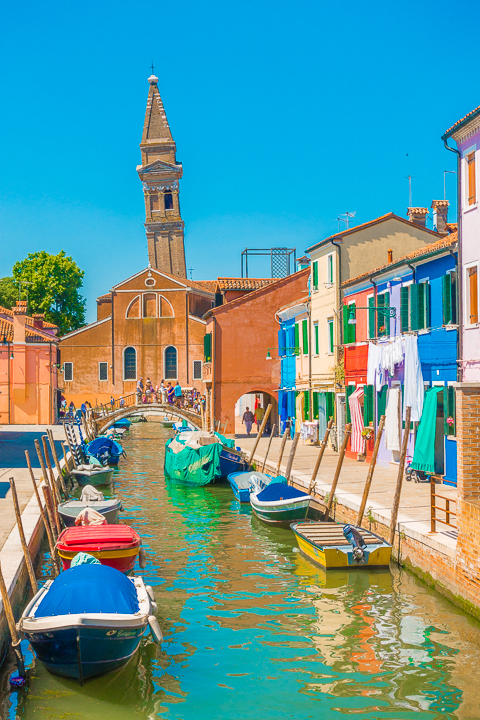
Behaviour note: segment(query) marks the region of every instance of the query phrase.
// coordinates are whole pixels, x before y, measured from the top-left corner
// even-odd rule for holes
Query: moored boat
[[[132,572],[136,559],[139,554],[141,542],[139,535],[130,527],[122,524],[114,525],[107,525],[98,526],[68,527],[60,533],[57,542],[57,549],[63,564],[63,569],[68,569],[74,557],[80,552],[91,554],[99,560],[101,564],[112,567],[124,573]]]
[[[253,490],[250,495],[250,501],[254,514],[263,522],[281,527],[289,527],[293,521],[305,518],[307,513],[310,501],[313,498],[308,494],[289,485],[277,482],[270,484],[259,492]]]
[[[129,429],[131,425],[131,421],[127,418],[121,418],[114,423],[113,427],[116,428],[124,428],[128,430]]]
[[[127,663],[137,650],[142,636],[149,624],[156,642],[161,642],[161,632],[153,613],[156,609],[151,588],[145,585],[140,577],[128,578],[113,568],[100,565],[84,564],[61,573],[54,581],[48,580],[27,606],[20,620],[20,629],[24,637],[29,641],[36,656],[51,673],[81,681],[112,671]]]
[[[362,528],[330,522],[305,521],[292,523],[291,527],[294,533],[300,550],[306,557],[322,567],[327,569],[345,567],[384,567],[389,565],[391,556],[392,546],[375,534]]]
[[[118,464],[120,458],[124,452],[122,446],[113,439],[105,436],[100,436],[95,439],[86,445],[86,454],[92,456],[100,461],[113,465]]]
[[[81,464],[69,471],[80,487],[89,485],[98,486],[107,485],[111,483],[113,479],[114,469],[108,466],[105,467],[101,465],[89,465]]]
[[[235,471],[245,470],[247,464],[242,454],[233,447],[234,443],[220,435],[203,431],[186,431],[167,441],[165,448],[165,473],[169,478],[188,485],[201,486],[215,481]]]
[[[91,508],[95,510],[104,517],[108,524],[114,524],[118,523],[119,513],[123,508],[120,499],[114,498],[105,500],[103,493],[96,491],[92,486],[86,486],[83,491],[80,499],[70,499],[58,505],[58,510],[63,522],[66,527],[71,527],[75,525],[75,521],[79,514],[86,508]]]
[[[245,471],[239,471],[228,474],[227,478],[231,486],[234,495],[237,500],[242,503],[250,503],[250,493],[253,486],[252,482],[253,477],[258,480],[257,490],[260,491],[261,487],[266,487],[278,479],[273,476],[255,471],[243,472]],[[280,477],[277,481],[284,483],[286,482],[285,478]]]
[[[132,423],[144,422],[148,422],[146,418],[143,414],[139,413],[141,414],[135,414],[130,416],[129,419]]]

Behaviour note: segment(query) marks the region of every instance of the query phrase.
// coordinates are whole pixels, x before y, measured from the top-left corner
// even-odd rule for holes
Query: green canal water
[[[133,425],[123,444],[129,454],[116,473],[116,491],[125,505],[123,520],[138,529],[148,550],[148,566],[142,574],[155,591],[159,619],[166,641],[158,648],[146,635],[135,658],[121,671],[87,682],[84,686],[50,675],[23,644],[29,666],[27,687],[17,693],[8,690],[9,665],[3,666],[0,718],[31,720],[140,720],[158,718],[169,720],[305,720],[309,718],[336,720],[349,716],[363,720],[461,718],[472,720],[480,719],[480,625],[407,573],[394,567],[391,572],[341,571],[326,574],[298,554],[291,531],[271,529],[259,523],[247,509],[236,504],[228,484],[191,489],[166,483],[162,473],[164,444],[170,433],[155,422]],[[48,573],[49,561],[46,555],[42,573]]]

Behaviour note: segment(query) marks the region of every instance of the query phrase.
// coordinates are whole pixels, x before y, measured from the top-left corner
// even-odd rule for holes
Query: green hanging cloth
[[[417,434],[412,464],[411,465],[412,469],[418,470],[433,474],[435,471],[434,460],[435,462],[435,441],[436,427],[437,405],[437,396],[439,392],[443,392],[443,387],[433,387],[426,390],[422,414]]]

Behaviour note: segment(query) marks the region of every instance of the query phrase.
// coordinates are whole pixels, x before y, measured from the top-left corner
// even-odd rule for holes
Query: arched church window
[[[147,293],[143,295],[143,318],[153,318],[157,316],[156,306],[157,298],[155,293]]]
[[[131,347],[127,347],[124,351],[124,380],[136,380],[137,371],[136,362],[136,352],[135,348]]]
[[[165,210],[168,210],[173,209],[173,196],[171,192],[167,192],[164,194]]]
[[[129,319],[136,318],[140,318],[140,299],[138,295],[137,297],[132,300],[129,305],[126,312],[126,318]]]
[[[173,308],[170,302],[164,297],[160,295],[158,299],[159,305],[159,317],[165,317],[163,318],[171,317],[175,316]]]
[[[170,346],[165,349],[165,361],[164,365],[165,369],[164,375],[167,380],[177,379],[177,351],[175,347]]]

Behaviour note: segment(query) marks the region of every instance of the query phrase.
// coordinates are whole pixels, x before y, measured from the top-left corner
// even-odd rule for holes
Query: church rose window
[[[136,352],[135,348],[131,347],[127,347],[124,352],[124,380],[136,380]]]
[[[171,346],[165,349],[165,379],[169,379],[169,380],[177,378],[177,351],[175,347]]]

